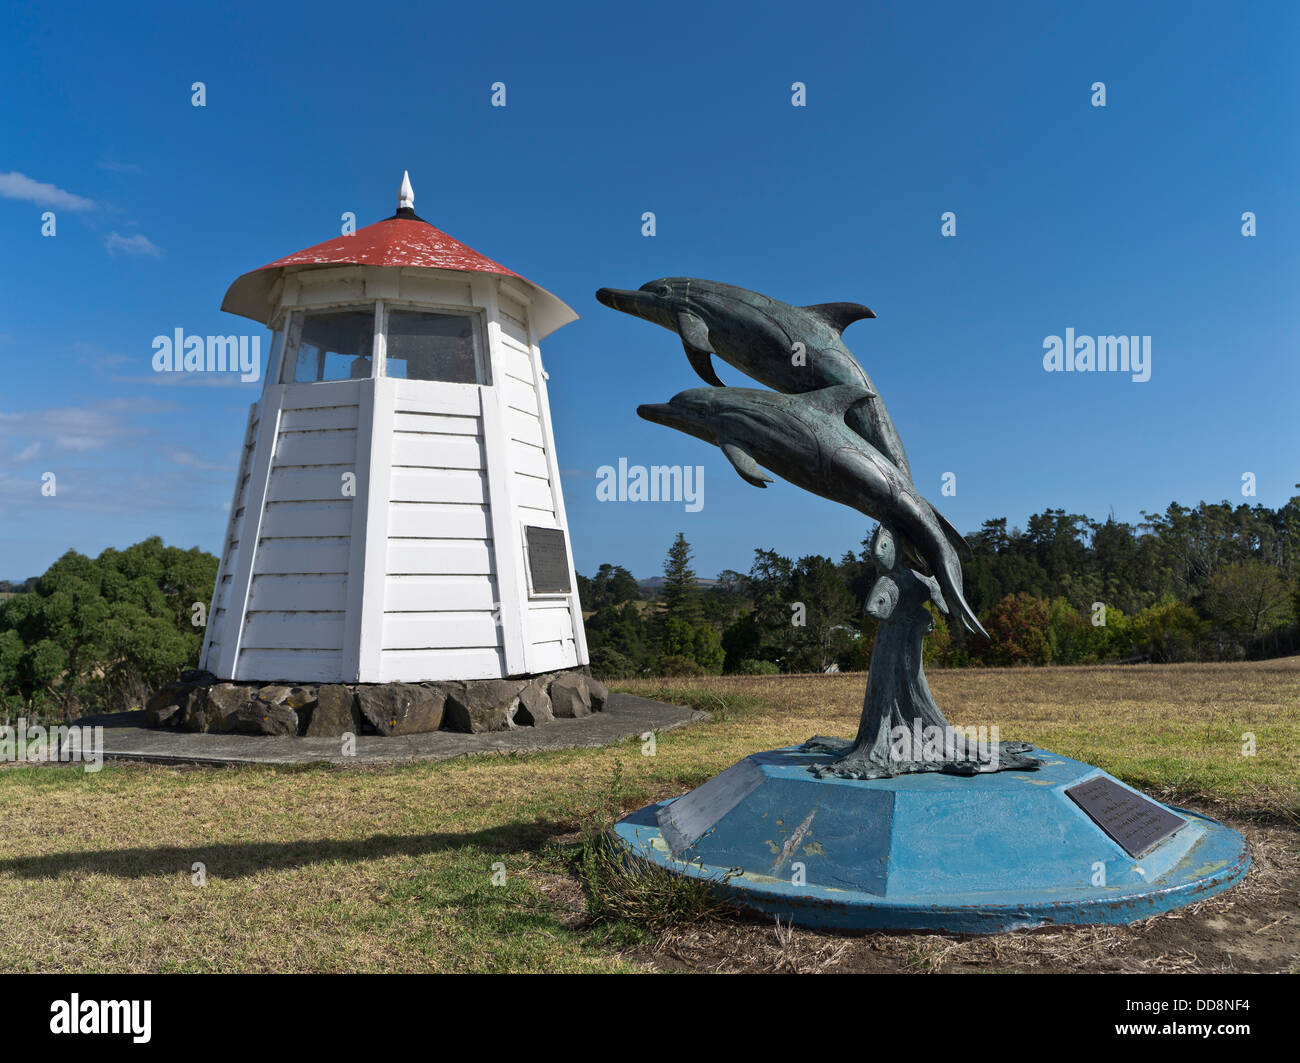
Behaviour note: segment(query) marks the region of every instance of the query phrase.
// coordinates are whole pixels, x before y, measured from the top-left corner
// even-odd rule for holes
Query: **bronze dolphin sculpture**
[[[842,330],[854,321],[876,317],[873,311],[859,303],[841,302],[796,306],[735,285],[687,277],[669,277],[651,281],[634,291],[600,288],[595,295],[603,305],[657,324],[679,334],[691,365],[705,381],[722,387],[709,358],[713,353],[761,383],[783,393],[802,394],[837,385],[853,385],[861,389],[857,399],[844,410],[843,423],[885,457],[911,483],[910,467],[899,434],[873,382],[842,341]],[[955,548],[970,550],[961,533],[936,510],[930,510]],[[795,350],[795,343],[803,345],[801,354]]]
[[[870,308],[854,302],[836,302],[804,306],[792,305],[738,286],[698,278],[668,277],[651,281],[634,291],[602,288],[595,295],[602,304],[663,326],[679,335],[691,365],[705,382],[722,387],[710,360],[712,353],[767,387],[786,393],[803,393],[838,384],[854,384],[866,389],[858,405],[846,412],[847,425],[880,451],[911,480],[910,466],[896,428],[868,375],[843,343],[842,331],[853,322],[876,317]]]

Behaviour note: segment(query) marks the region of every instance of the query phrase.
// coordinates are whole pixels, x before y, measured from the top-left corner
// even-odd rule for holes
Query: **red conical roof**
[[[276,281],[287,273],[343,265],[416,268],[496,275],[517,280],[534,294],[535,325],[539,339],[578,317],[573,310],[551,293],[476,251],[415,215],[408,177],[404,176],[397,214],[347,235],[342,235],[297,252],[242,275],[229,287],[222,304],[222,309],[269,325],[276,308],[272,303]]]
[[[343,235],[289,255],[260,268],[267,271],[278,267],[353,264],[386,267],[420,267],[495,274],[514,277],[518,275],[422,220],[412,217],[395,216],[368,226],[350,235]]]

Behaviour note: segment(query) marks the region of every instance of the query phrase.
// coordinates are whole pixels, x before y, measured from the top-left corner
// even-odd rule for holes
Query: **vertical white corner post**
[[[522,555],[514,543],[517,518],[512,501],[510,435],[508,424],[509,405],[504,385],[508,375],[503,360],[496,280],[478,275],[470,281],[471,300],[484,311],[490,386],[482,396],[482,434],[484,458],[486,468],[492,556],[499,599],[496,606],[504,659],[504,670],[507,675],[521,675],[527,672],[524,637],[528,599],[522,576]]]

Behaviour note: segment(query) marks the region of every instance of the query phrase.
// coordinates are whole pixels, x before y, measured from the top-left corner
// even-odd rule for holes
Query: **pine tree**
[[[664,566],[664,578],[663,591],[665,620],[676,619],[695,625],[700,622],[701,608],[696,574],[691,566],[692,551],[683,534],[679,532],[668,553]]]

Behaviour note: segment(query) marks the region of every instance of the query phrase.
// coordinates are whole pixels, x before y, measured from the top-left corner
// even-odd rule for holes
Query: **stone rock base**
[[[543,725],[555,719],[581,717],[605,709],[608,688],[579,669],[511,679],[372,684],[308,684],[225,682],[206,671],[188,671],[156,693],[146,705],[147,721],[153,727],[193,732],[332,737],[347,733],[392,736],[444,730],[477,733]]]

